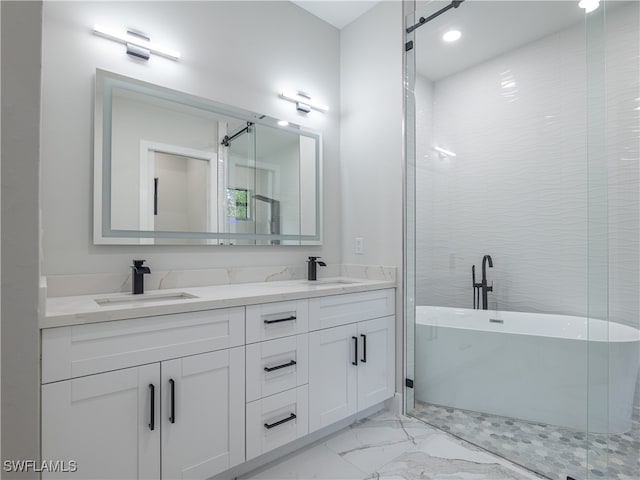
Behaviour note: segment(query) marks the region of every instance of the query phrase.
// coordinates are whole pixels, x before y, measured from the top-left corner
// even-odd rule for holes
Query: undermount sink
[[[305,280],[304,283],[311,285],[344,285],[362,283],[356,280],[333,279],[321,279],[316,281]]]
[[[144,294],[135,295],[131,294],[125,294],[117,296],[94,299],[95,302],[100,306],[111,306],[127,304],[135,305],[138,304],[151,302],[166,301],[182,300],[198,298],[198,296],[183,292],[174,293]]]

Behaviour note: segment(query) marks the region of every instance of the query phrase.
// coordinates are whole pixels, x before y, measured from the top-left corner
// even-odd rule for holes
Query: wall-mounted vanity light
[[[291,101],[296,103],[296,109],[301,112],[305,113],[309,113],[313,109],[322,112],[328,111],[329,107],[325,105],[318,102],[312,101],[311,97],[307,94],[302,92],[285,91],[280,94],[280,97],[286,100]]]
[[[180,52],[151,42],[149,37],[141,33],[130,30],[126,32],[122,32],[96,24],[94,27],[94,33],[101,36],[123,43],[127,46],[127,54],[148,60],[151,52],[177,61],[180,57]]]

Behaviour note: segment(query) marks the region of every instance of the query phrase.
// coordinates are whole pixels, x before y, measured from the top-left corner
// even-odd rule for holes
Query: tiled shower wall
[[[585,27],[581,23],[434,83],[418,76],[416,83],[417,124],[416,177],[417,305],[472,307],[471,266],[475,263],[477,282],[481,274],[482,255],[492,254],[495,268],[487,270],[494,287],[489,306],[496,309],[586,315],[587,303],[587,92]],[[608,208],[609,226],[609,319],[638,327],[640,320],[640,180],[640,86],[637,79],[640,66],[639,2],[632,2],[607,11],[606,22]],[[432,148],[436,145],[457,153],[455,158],[443,157]]]

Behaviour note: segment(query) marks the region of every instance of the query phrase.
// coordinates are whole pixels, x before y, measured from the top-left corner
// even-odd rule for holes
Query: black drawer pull
[[[290,421],[295,419],[297,418],[295,414],[293,413],[292,412],[290,416],[286,418],[271,424],[265,423],[264,426],[266,429],[270,429]]]
[[[363,356],[361,360],[362,363],[366,363],[367,350],[366,335],[364,334],[359,335],[363,338]]]
[[[296,365],[298,363],[294,360],[292,360],[288,362],[283,364],[272,367],[264,367],[265,372],[270,372],[278,370],[284,368]]]
[[[292,316],[284,318],[271,320],[264,320],[264,324],[268,324],[266,325],[283,322],[296,320],[297,318],[296,316],[292,315]]]
[[[170,423],[174,424],[175,422],[175,382],[173,379],[169,379],[170,389],[171,410],[169,419]]]
[[[358,364],[358,340],[356,336],[352,336],[352,338],[354,341],[354,361],[352,361],[352,365],[357,366]]]
[[[149,384],[150,396],[150,417],[148,426],[152,432],[155,428],[155,388],[153,384]]]

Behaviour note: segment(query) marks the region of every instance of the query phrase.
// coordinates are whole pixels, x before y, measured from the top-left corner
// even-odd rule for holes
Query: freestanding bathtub
[[[640,330],[616,323],[573,316],[418,306],[416,312],[415,399],[424,402],[597,433],[621,433],[630,431],[635,388],[640,364]]]

